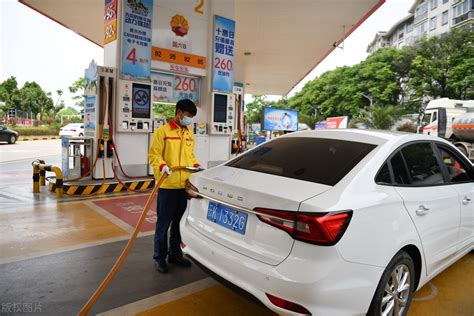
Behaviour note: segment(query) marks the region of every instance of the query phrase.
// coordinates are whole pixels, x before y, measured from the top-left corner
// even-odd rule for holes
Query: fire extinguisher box
[[[64,180],[68,180],[78,178],[87,174],[86,180],[91,178],[89,170],[93,157],[92,153],[93,145],[93,137],[70,137],[64,136],[61,138],[62,150],[62,171]]]

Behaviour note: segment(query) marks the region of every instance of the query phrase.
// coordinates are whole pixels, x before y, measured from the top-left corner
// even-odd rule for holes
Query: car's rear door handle
[[[471,201],[471,198],[467,196],[465,196],[462,201],[463,206],[464,205],[468,205]]]
[[[427,214],[429,210],[429,208],[426,208],[424,205],[420,205],[416,211],[415,211],[418,216],[422,216]]]

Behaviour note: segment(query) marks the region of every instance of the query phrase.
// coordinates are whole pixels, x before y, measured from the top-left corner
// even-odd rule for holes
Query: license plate
[[[209,202],[207,217],[208,220],[213,222],[226,228],[234,231],[243,235],[245,235],[247,219],[249,215],[244,212],[240,212],[231,208],[225,206],[214,202]]]

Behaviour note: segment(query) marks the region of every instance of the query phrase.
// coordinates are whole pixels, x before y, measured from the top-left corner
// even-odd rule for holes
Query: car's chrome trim
[[[198,196],[215,202],[232,208],[241,211],[259,216],[263,216],[269,218],[288,221],[288,219],[286,219],[276,216],[270,215],[253,210],[244,207],[238,206],[234,204],[220,200],[202,193],[192,190],[189,189],[187,190]]]

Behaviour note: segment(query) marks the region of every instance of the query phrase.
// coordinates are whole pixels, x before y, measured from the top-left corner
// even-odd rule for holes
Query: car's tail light
[[[272,304],[283,309],[295,312],[297,313],[310,315],[311,314],[306,308],[302,306],[287,300],[274,296],[270,294],[266,293],[267,298],[268,297]]]
[[[76,132],[76,129],[72,129],[69,131]]]
[[[186,192],[190,198],[200,198],[200,196],[196,193],[199,193],[199,190],[188,180],[186,180],[185,184],[185,188]]]
[[[263,208],[255,208],[256,212],[269,215],[268,217],[264,215],[258,215],[258,218],[264,222],[287,232],[292,237],[297,240],[314,244],[328,246],[336,244],[341,238],[348,226],[352,215],[352,210],[338,212],[310,213],[304,213],[265,209]]]

